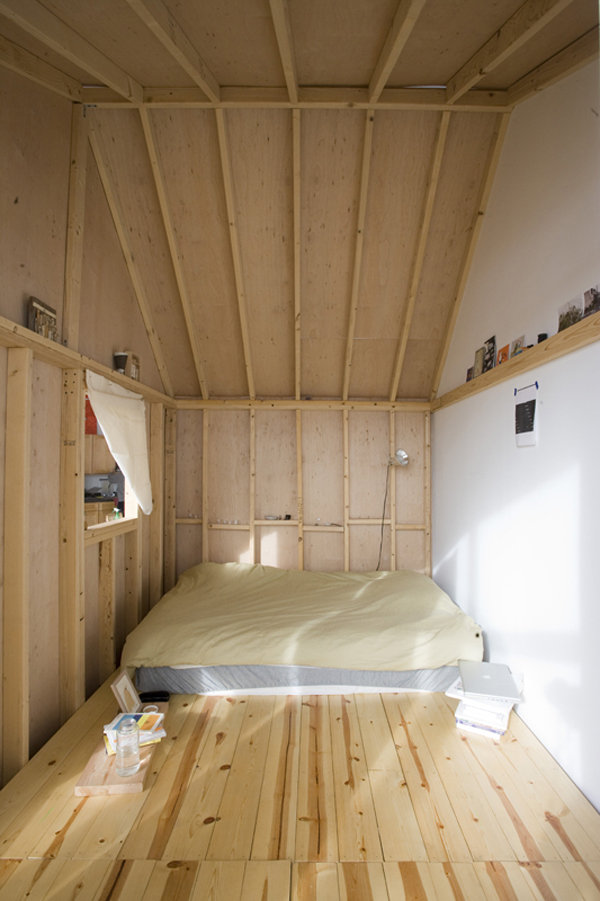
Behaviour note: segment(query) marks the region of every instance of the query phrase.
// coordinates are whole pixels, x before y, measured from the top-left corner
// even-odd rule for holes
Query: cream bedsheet
[[[142,666],[285,664],[365,670],[408,670],[455,665],[458,659],[482,659],[483,646],[480,626],[461,611],[429,577],[410,571],[366,573],[320,573],[284,570],[259,565],[202,563],[185,572],[177,583],[127,638],[121,663],[130,670]]]

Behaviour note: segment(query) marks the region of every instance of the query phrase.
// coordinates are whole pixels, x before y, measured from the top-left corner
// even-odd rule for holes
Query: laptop
[[[459,660],[458,664],[464,692],[467,698],[486,698],[492,700],[506,700],[518,703],[522,699],[514,679],[508,666],[503,664],[498,664],[476,661]]]

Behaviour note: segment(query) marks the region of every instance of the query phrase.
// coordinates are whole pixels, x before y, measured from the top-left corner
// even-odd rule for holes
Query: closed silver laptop
[[[516,703],[520,701],[521,697],[508,665],[473,661],[459,660],[458,663],[464,692],[466,697],[477,698],[488,698],[492,700],[509,700]]]

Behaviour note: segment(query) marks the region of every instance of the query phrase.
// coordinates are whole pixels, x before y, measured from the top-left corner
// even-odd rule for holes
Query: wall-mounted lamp
[[[397,449],[394,456],[390,456],[388,461],[388,465],[399,465],[404,466],[408,464],[409,460],[408,454],[402,449]]]

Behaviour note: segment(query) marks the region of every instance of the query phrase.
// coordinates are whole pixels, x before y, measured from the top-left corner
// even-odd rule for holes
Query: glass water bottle
[[[139,728],[137,723],[134,718],[125,718],[121,723],[117,731],[116,750],[116,769],[117,775],[122,777],[134,775],[139,769],[140,763]]]

